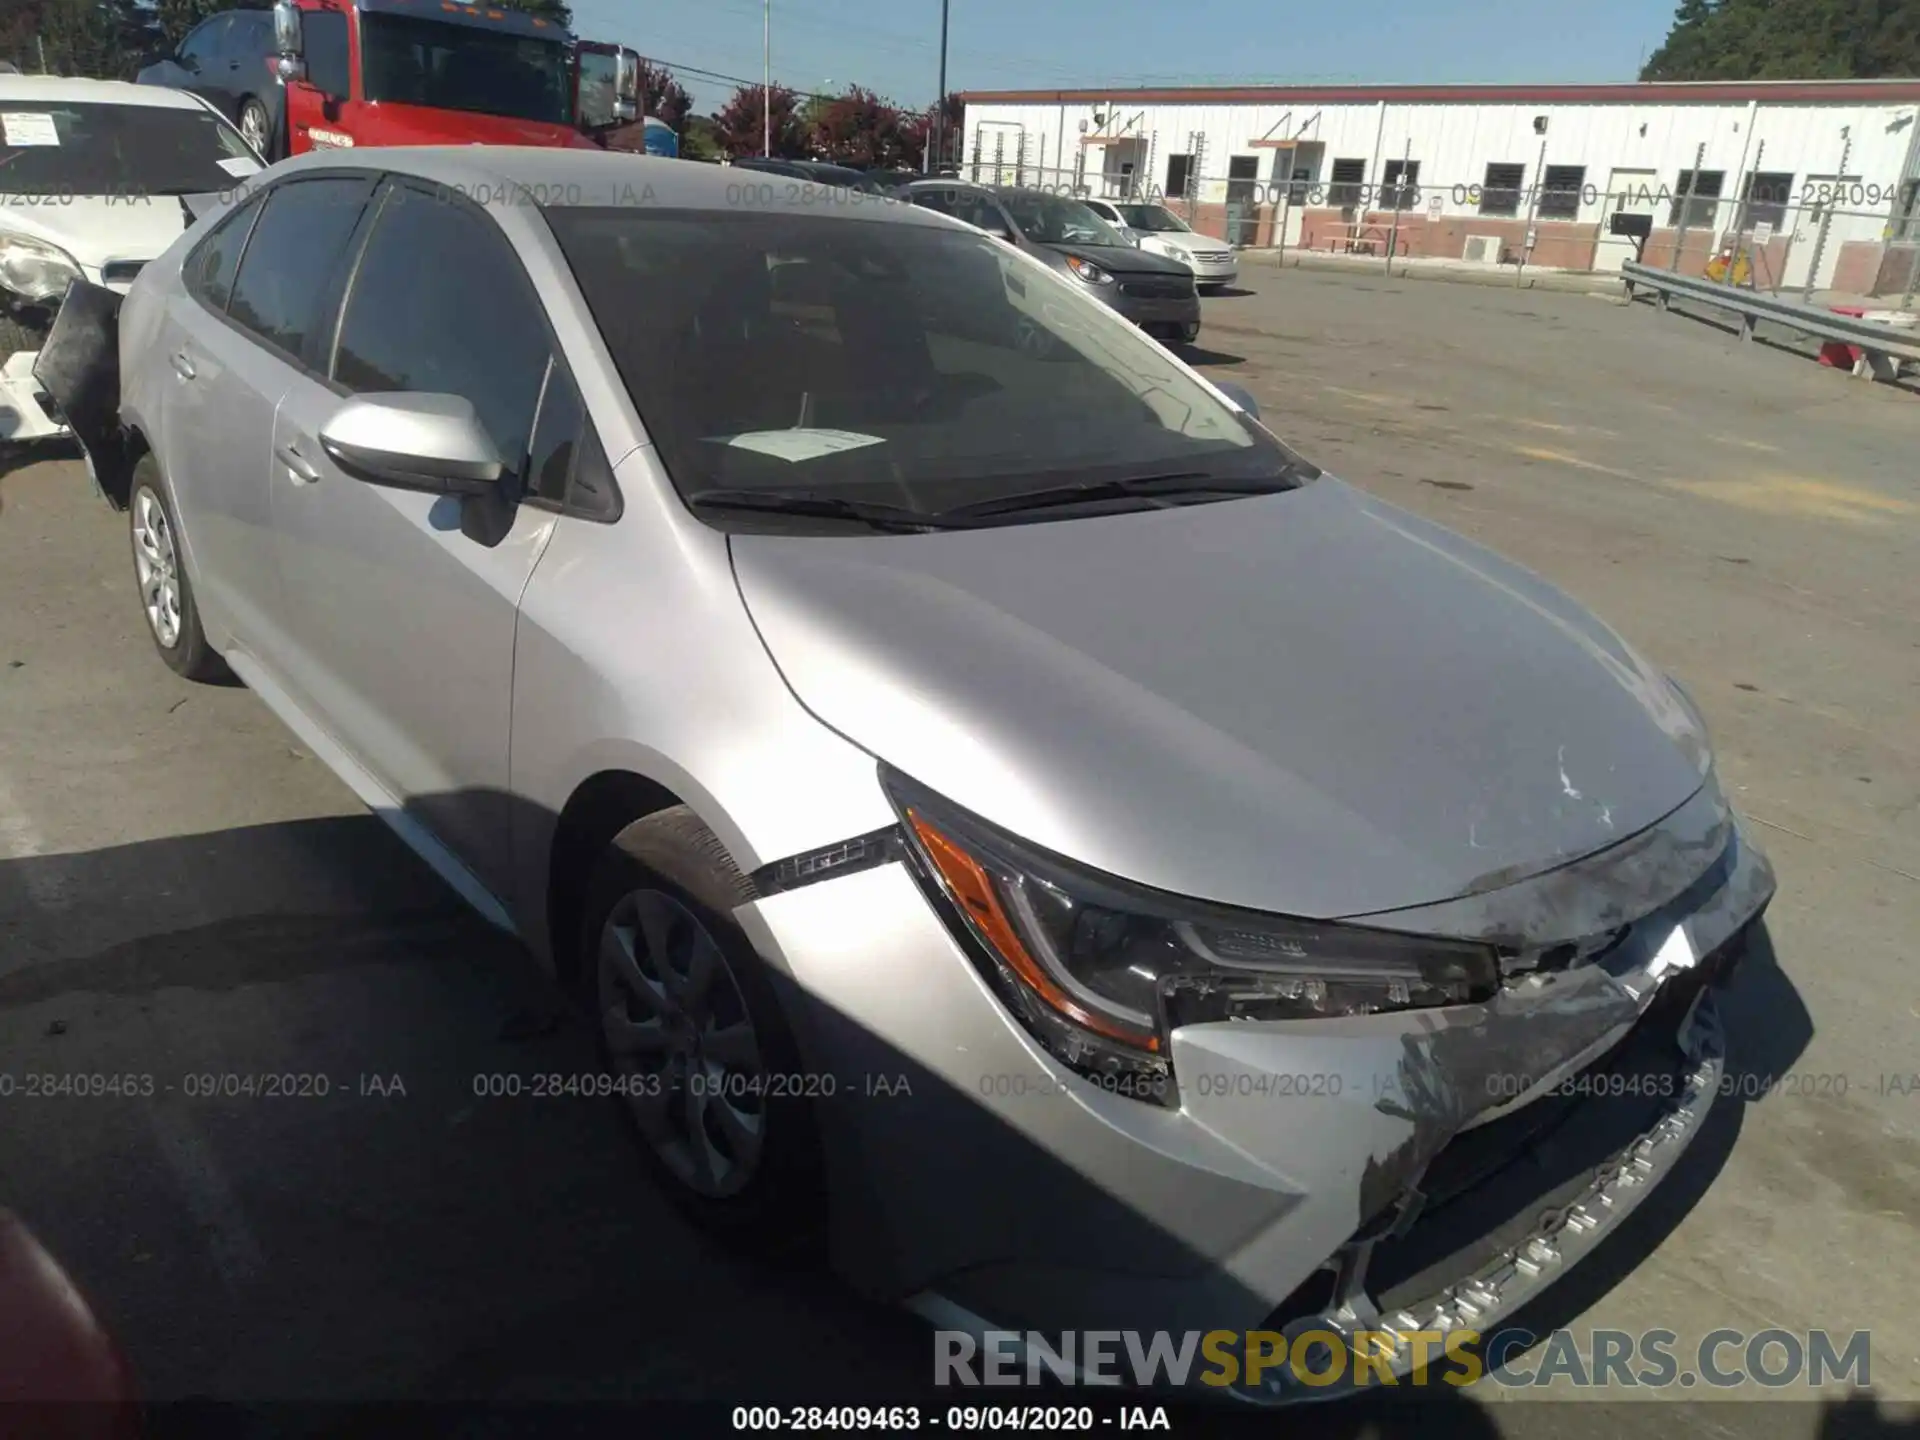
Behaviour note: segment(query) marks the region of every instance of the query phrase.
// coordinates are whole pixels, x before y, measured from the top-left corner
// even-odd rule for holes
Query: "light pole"
[[[763,54],[764,64],[763,87],[763,158],[771,158],[771,117],[770,102],[771,80],[770,55],[770,14],[771,0],[764,0],[763,21]]]
[[[933,140],[932,154],[927,158],[926,167],[928,173],[932,173],[934,156],[939,156],[943,161],[944,123],[944,104],[947,87],[947,71],[949,0],[942,0],[939,75],[932,132]]]

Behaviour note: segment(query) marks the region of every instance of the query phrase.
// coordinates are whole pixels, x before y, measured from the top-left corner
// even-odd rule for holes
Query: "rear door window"
[[[183,268],[183,282],[189,293],[216,312],[225,313],[231,296],[233,284],[247,239],[261,209],[261,199],[256,196],[219,223],[193,250]]]
[[[177,53],[179,59],[189,71],[202,72],[218,56],[231,22],[231,15],[218,15],[208,20],[193,31],[184,39]]]
[[[228,317],[299,364],[310,364],[310,345],[323,321],[324,302],[372,188],[371,179],[355,175],[290,181],[271,188],[242,257],[228,307]]]

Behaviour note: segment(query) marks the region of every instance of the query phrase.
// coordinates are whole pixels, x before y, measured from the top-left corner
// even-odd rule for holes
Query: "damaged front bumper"
[[[1334,1399],[1380,1381],[1383,1371],[1401,1378],[1441,1360],[1447,1338],[1463,1330],[1480,1341],[1603,1243],[1672,1171],[1703,1127],[1727,1072],[1724,1034],[1711,986],[1738,960],[1738,939],[1692,982],[1675,982],[1670,1001],[1686,1006],[1683,1020],[1672,1031],[1650,1026],[1636,1063],[1595,1067],[1559,1093],[1583,1097],[1505,1157],[1504,1165],[1437,1211],[1422,1211],[1418,1189],[1400,1198],[1388,1224],[1370,1227],[1333,1257],[1319,1291],[1333,1298],[1324,1309],[1292,1303],[1280,1332],[1311,1380],[1287,1366],[1267,1371],[1256,1386],[1234,1388],[1236,1398],[1261,1403]],[[1644,1130],[1594,1163],[1556,1164],[1550,1154],[1596,1149],[1592,1128],[1617,1130],[1603,1107],[1629,1102],[1637,1093],[1658,1095]],[[1664,1042],[1675,1052],[1668,1066],[1646,1053]],[[1368,1379],[1361,1378],[1355,1356],[1365,1356]]]
[[[38,352],[26,350],[0,360],[0,444],[24,444],[62,437],[68,433],[67,428],[56,416],[57,408],[33,372]]]
[[[1488,1331],[1580,1260],[1667,1174],[1698,1132],[1721,1085],[1723,1055],[1712,989],[1732,972],[1774,891],[1772,869],[1709,783],[1666,819],[1592,858],[1442,904],[1365,919],[1378,928],[1490,939],[1508,962],[1501,990],[1482,1004],[1341,1018],[1187,1025],[1171,1036],[1178,1111],[1105,1092],[1060,1069],[1010,1020],[899,865],[767,897],[735,913],[792,987],[792,1015],[809,1069],[895,1079],[884,1091],[857,1090],[823,1110],[839,1267],[865,1289],[903,1301],[943,1329],[965,1331],[1009,1354],[1007,1331],[1048,1341],[1089,1334]],[[1282,1403],[1302,1396],[1282,1379],[1240,1397]],[[1388,1351],[1385,1361],[1403,1372],[1416,1356]],[[885,984],[861,956],[885,956]],[[956,1156],[974,1182],[954,1183]]]

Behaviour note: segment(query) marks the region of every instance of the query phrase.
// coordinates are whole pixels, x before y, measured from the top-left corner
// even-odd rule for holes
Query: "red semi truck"
[[[438,0],[280,0],[274,7],[274,40],[284,92],[280,154],[298,154],[320,148],[477,143],[591,148],[605,131],[638,119],[638,55],[628,48],[580,41],[555,23],[516,10]]]

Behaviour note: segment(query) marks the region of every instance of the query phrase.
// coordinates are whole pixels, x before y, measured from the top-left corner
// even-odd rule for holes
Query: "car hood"
[[[1190,273],[1188,267],[1181,262],[1134,247],[1060,243],[1046,245],[1047,250],[1084,259],[1116,273],[1147,273],[1181,275]]]
[[[733,536],[739,589],[772,657],[800,701],[825,723],[908,776],[1031,843],[1144,885],[1219,902],[1322,919],[1388,911],[1484,891],[1608,847],[1671,813],[1701,788],[1710,757],[1697,717],[1667,681],[1602,624],[1535,576],[1452,533],[1328,477],[1275,496],[1067,521],[916,536]]]
[[[1227,242],[1212,237],[1190,232],[1143,232],[1143,246],[1156,247],[1175,258],[1179,258],[1199,252],[1220,252],[1230,250]],[[1156,253],[1151,248],[1146,253]]]
[[[32,197],[14,197],[0,197],[0,230],[29,236],[58,246],[96,276],[106,264],[118,262],[147,262],[160,256],[192,223],[178,196]]]
[[[365,108],[373,118],[368,128],[381,145],[442,145],[479,144],[569,148],[596,147],[575,127],[480,113],[437,109],[383,101]]]

